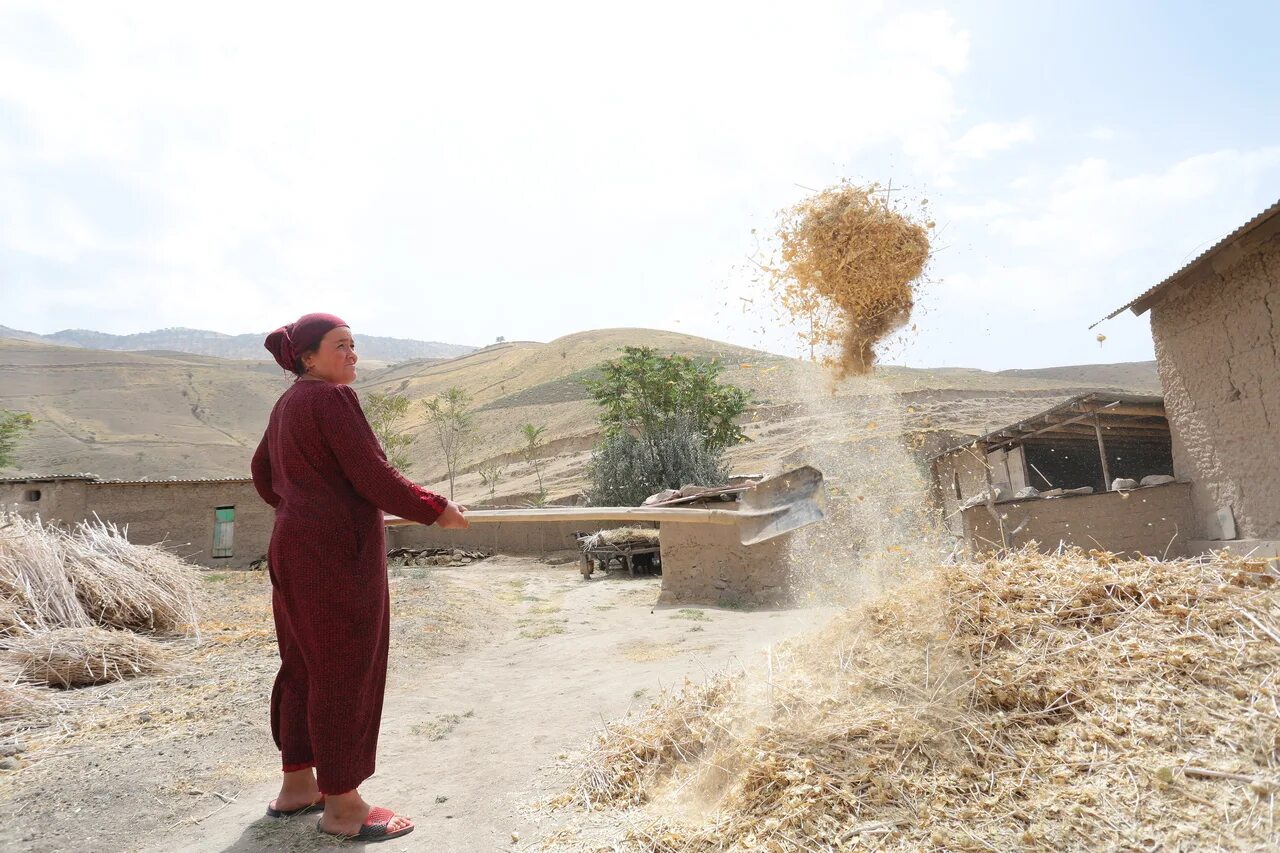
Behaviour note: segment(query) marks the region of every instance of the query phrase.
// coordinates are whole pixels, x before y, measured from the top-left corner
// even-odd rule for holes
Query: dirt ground
[[[526,558],[497,557],[463,568],[391,568],[393,615],[392,659],[377,774],[361,788],[367,799],[413,817],[419,828],[407,837],[380,845],[379,850],[483,851],[537,849],[573,815],[540,807],[566,788],[574,755],[602,722],[648,705],[662,689],[728,666],[750,665],[766,646],[814,625],[827,614],[806,610],[745,612],[697,608],[654,608],[661,579],[614,574],[584,583],[573,562],[553,565]],[[53,724],[0,737],[0,754],[15,751],[16,770],[0,771],[0,850],[301,851],[338,849],[315,831],[315,815],[275,821],[262,815],[278,784],[277,757],[267,728],[266,703],[276,664],[266,578],[260,573],[207,573],[202,641],[177,645],[171,675],[61,694]]]

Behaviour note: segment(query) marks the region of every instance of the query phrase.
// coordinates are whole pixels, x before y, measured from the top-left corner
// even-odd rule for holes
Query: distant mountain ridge
[[[118,335],[82,329],[68,329],[45,335],[0,326],[0,338],[109,351],[167,351],[212,356],[228,359],[266,359],[270,357],[262,345],[267,332],[236,335],[229,335],[213,331],[178,327],[126,335]],[[475,351],[476,347],[438,342],[360,334],[357,340],[360,355],[371,360],[394,363],[415,359],[451,358]]]

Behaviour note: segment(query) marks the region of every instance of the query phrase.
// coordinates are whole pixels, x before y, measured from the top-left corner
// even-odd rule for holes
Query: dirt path
[[[567,772],[562,757],[582,747],[602,721],[648,704],[660,689],[740,661],[750,663],[765,646],[814,625],[820,617],[812,611],[744,612],[713,610],[651,609],[658,593],[659,579],[615,577],[584,583],[573,566],[550,566],[512,558],[497,558],[482,569],[439,570],[451,583],[490,592],[501,605],[486,627],[491,639],[456,655],[435,659],[414,670],[401,664],[393,670],[383,722],[379,773],[361,789],[374,801],[415,817],[418,829],[407,837],[380,845],[379,850],[481,851],[529,849],[550,832],[555,820],[529,807],[562,791]],[[246,787],[232,804],[193,827],[183,827],[181,843],[171,837],[151,850],[240,851],[337,849],[315,833],[315,816],[273,822],[261,813],[274,791],[274,783]]]

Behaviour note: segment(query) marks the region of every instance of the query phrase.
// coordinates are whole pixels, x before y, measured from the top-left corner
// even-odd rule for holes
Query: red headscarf
[[[324,313],[311,313],[303,316],[295,322],[279,328],[267,336],[264,346],[285,370],[294,372],[299,356],[320,342],[327,333],[337,327],[350,325],[335,315]]]

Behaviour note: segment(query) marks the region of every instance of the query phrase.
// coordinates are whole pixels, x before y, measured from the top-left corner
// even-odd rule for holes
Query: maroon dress
[[[447,500],[408,481],[389,464],[351,388],[323,381],[299,380],[278,399],[251,465],[256,491],[277,510],[268,556],[281,665],[271,696],[271,728],[287,772],[315,765],[320,792],[331,794],[347,793],[373,774],[385,684],[389,636],[389,604],[383,510],[426,524],[433,523],[447,506]]]

